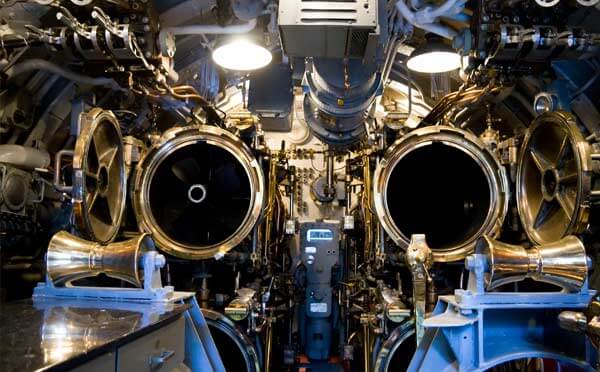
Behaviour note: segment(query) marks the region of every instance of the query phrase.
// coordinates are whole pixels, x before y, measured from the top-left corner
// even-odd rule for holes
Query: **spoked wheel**
[[[80,122],[82,129],[75,146],[73,165],[74,170],[73,189],[74,212],[77,225],[82,232],[87,238],[103,243],[108,243],[114,239],[119,229],[125,205],[126,191],[126,179],[121,131],[116,117],[109,111],[94,109],[81,115]]]
[[[589,197],[591,186],[591,158],[590,147],[577,127],[574,118],[565,113],[552,113],[542,115],[532,124],[524,141],[518,166],[517,187],[518,206],[522,222],[526,232],[530,239],[537,244],[542,244],[556,241],[567,235],[581,232],[587,224],[589,208],[586,202]]]

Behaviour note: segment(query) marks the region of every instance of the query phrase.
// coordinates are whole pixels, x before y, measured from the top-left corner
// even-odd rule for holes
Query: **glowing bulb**
[[[232,70],[236,70],[247,71],[262,68],[270,63],[272,59],[272,54],[266,48],[246,40],[236,40],[218,47],[213,51],[212,56],[215,63],[224,68]]]
[[[430,51],[411,56],[407,62],[407,67],[413,71],[425,73],[439,73],[448,72],[460,68],[461,64],[461,58],[458,53],[447,51]]]

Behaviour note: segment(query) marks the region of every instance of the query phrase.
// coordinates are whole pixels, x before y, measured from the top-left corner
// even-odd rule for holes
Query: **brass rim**
[[[237,245],[251,233],[253,226],[261,220],[265,198],[265,189],[263,172],[258,162],[247,146],[238,138],[232,134],[220,128],[206,126],[178,128],[165,133],[161,141],[147,153],[137,166],[134,190],[134,207],[140,230],[151,233],[158,248],[177,257],[188,259],[206,259],[225,254]],[[227,151],[242,165],[248,178],[251,189],[249,207],[242,222],[230,236],[216,244],[208,245],[193,245],[183,243],[169,236],[159,225],[153,215],[149,200],[150,187],[155,171],[161,163],[177,150],[184,147],[199,142],[204,142]]]
[[[377,168],[374,175],[374,198],[375,210],[380,222],[387,233],[402,250],[407,248],[410,242],[410,237],[398,227],[391,217],[387,201],[387,188],[395,167],[401,162],[406,155],[417,149],[436,143],[440,143],[458,150],[469,156],[478,166],[484,174],[489,188],[490,205],[486,217],[481,223],[479,229],[462,242],[451,246],[434,250],[433,255],[435,262],[449,262],[463,259],[469,254],[473,252],[477,239],[483,235],[497,236],[507,212],[509,196],[508,179],[504,168],[497,159],[478,138],[470,133],[460,129],[443,126],[433,126],[416,130],[398,140],[395,144],[391,146]],[[410,178],[418,175],[405,175]]]

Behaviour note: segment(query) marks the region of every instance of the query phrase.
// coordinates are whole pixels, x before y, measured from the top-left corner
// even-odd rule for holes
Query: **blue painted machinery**
[[[315,360],[323,360],[330,357],[332,346],[332,337],[335,317],[338,307],[332,294],[332,288],[339,273],[339,265],[340,253],[339,249],[340,233],[339,223],[335,221],[304,222],[300,228],[300,243],[302,251],[302,263],[306,269],[305,298],[305,303],[301,311],[302,344],[308,357]]]
[[[423,321],[425,334],[410,364],[409,371],[481,371],[511,361],[529,358],[553,359],[562,365],[576,366],[588,371],[596,368],[596,352],[587,338],[580,333],[561,328],[559,317],[562,311],[583,311],[595,295],[595,291],[588,289],[587,272],[590,264],[581,241],[572,235],[557,242],[526,249],[522,247],[505,244],[486,237],[479,240],[475,253],[467,258],[465,264],[470,273],[467,290],[458,289],[453,296],[441,296],[431,316]],[[560,292],[490,292],[506,284],[521,281],[527,278],[551,283],[562,288]]]
[[[314,134],[325,143],[335,147],[342,147],[358,142],[366,132],[365,123],[370,108],[377,94],[380,94],[381,73],[375,71],[375,65],[371,64],[367,65],[360,59],[350,59],[346,61],[339,59],[326,59],[314,58],[307,65],[304,85],[306,93],[304,100],[304,112],[307,123]]]

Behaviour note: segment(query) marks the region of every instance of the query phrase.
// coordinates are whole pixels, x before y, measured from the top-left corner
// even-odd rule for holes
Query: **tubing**
[[[5,144],[0,146],[0,163],[7,163],[19,167],[28,169],[47,168],[50,163],[50,155],[46,151],[19,145]]]
[[[437,18],[442,17],[452,17],[461,12],[464,8],[465,0],[451,0],[447,1],[442,5],[434,9],[428,8],[414,12],[410,10],[403,0],[398,0],[396,4],[397,9],[407,21],[415,26],[424,30],[438,35],[448,39],[451,39],[457,36],[457,32],[450,28],[437,23],[436,22]]]
[[[192,25],[182,26],[166,27],[160,31],[161,34],[168,33],[175,35],[195,35],[218,34],[243,34],[251,31],[257,26],[257,19],[253,19],[244,24],[232,25],[224,27],[217,25]]]
[[[11,78],[13,78],[23,73],[38,70],[42,70],[50,72],[72,81],[87,85],[98,86],[111,86],[117,89],[122,89],[113,78],[94,78],[79,74],[42,59],[31,59],[13,66],[7,70],[6,74]]]

